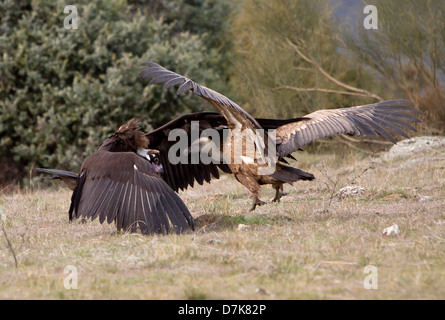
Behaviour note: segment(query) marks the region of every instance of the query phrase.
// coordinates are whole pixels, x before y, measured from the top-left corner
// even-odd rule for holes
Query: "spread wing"
[[[390,132],[409,137],[402,129],[406,129],[416,131],[408,122],[421,122],[412,114],[421,114],[421,112],[411,107],[412,103],[406,100],[391,100],[378,103],[348,108],[319,110],[305,116],[308,120],[287,124],[280,127],[276,130],[278,156],[283,157],[288,155],[302,147],[318,139],[342,133],[357,136],[382,136],[396,144],[396,141]]]
[[[200,148],[201,149],[211,142],[215,142],[220,152],[222,151],[222,145],[224,137],[224,130],[228,128],[227,122],[224,116],[215,112],[199,112],[197,113],[185,114],[146,134],[146,136],[149,140],[149,149],[155,149],[159,151],[159,159],[162,165],[164,173],[163,177],[173,190],[178,191],[179,189],[184,190],[189,186],[193,187],[195,181],[201,185],[205,182],[209,182],[213,179],[218,179],[220,176],[218,168],[227,173],[231,173],[230,167],[220,161],[208,163],[203,163],[199,157],[199,163],[192,163],[191,154],[187,155],[187,163],[181,163],[173,164],[168,158],[168,153],[170,149],[177,141],[169,141],[169,135],[172,130],[181,129],[187,134],[188,140],[184,151],[191,150],[191,146],[198,141],[192,139],[192,123],[197,124],[198,137],[193,137],[195,139],[199,139]],[[287,119],[283,120],[277,119],[257,118],[256,121],[265,129],[274,130],[280,126],[290,123],[304,120],[303,118]],[[213,129],[213,132],[218,135],[216,140],[208,141],[199,138],[205,129]]]
[[[153,78],[149,84],[165,83],[163,88],[169,88],[181,84],[177,92],[179,95],[186,91],[191,90],[195,94],[210,102],[226,119],[230,129],[239,128],[260,129],[261,127],[259,123],[238,105],[223,95],[213,90],[200,85],[190,79],[166,69],[158,64],[151,62],[147,62],[142,65],[149,67],[141,71],[139,75],[144,78]]]
[[[203,145],[213,141],[205,141],[200,138],[204,130],[209,129],[214,129],[213,133],[218,135],[214,141],[215,145],[218,150],[222,150],[223,134],[223,129],[227,127],[227,123],[222,115],[218,113],[208,112],[202,112],[183,115],[156,129],[145,135],[149,140],[149,149],[155,149],[159,151],[159,159],[162,165],[163,171],[163,178],[173,190],[178,191],[179,189],[184,190],[189,186],[193,187],[195,182],[201,185],[205,182],[210,182],[212,178],[219,179],[220,175],[218,168],[227,173],[232,173],[227,165],[220,161],[214,161],[203,163],[201,157],[192,157],[192,145],[199,144],[197,148],[201,149]],[[169,150],[179,141],[169,139],[170,132],[176,129],[181,129],[186,142],[178,152],[178,157],[182,155],[182,159],[186,158],[188,160],[175,163],[169,160]],[[192,134],[192,130],[195,130],[197,134]]]
[[[131,230],[133,233],[139,227],[142,233],[146,234],[159,233],[168,233],[172,225],[177,233],[185,232],[189,227],[194,228],[193,218],[185,205],[179,197],[155,171],[148,161],[131,152],[110,152],[100,149],[85,160],[78,178],[78,184],[73,193],[71,205],[69,212],[70,219],[82,217],[94,219],[99,218],[100,223],[116,221],[117,229]]]

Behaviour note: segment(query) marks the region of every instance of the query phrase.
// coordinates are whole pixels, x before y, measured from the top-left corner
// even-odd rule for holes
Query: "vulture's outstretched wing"
[[[380,135],[396,144],[396,142],[390,131],[408,138],[407,134],[401,129],[417,130],[407,122],[421,122],[412,114],[421,114],[421,112],[411,107],[412,103],[406,100],[391,100],[372,104],[347,108],[319,110],[305,116],[308,120],[287,124],[276,129],[278,155],[280,158],[288,155],[302,147],[318,139],[342,133],[357,136],[376,136]]]
[[[168,153],[170,149],[177,141],[169,141],[169,135],[172,130],[179,129],[184,130],[188,139],[188,143],[186,147],[191,149],[192,143],[197,141],[192,141],[192,124],[198,124],[197,129],[201,138],[204,130],[212,128],[214,133],[218,133],[217,141],[213,141],[218,146],[220,153],[222,150],[222,145],[224,137],[224,129],[228,128],[226,118],[219,113],[213,112],[199,112],[197,113],[185,114],[146,134],[146,136],[149,140],[149,149],[155,149],[160,151],[159,156],[164,172],[163,177],[173,190],[178,191],[179,189],[184,190],[189,186],[193,187],[195,181],[202,185],[204,181],[210,182],[212,178],[218,179],[220,176],[218,168],[227,173],[231,173],[230,168],[225,164],[219,161],[208,163],[203,163],[199,157],[199,163],[192,163],[191,155],[189,153],[187,163],[182,163],[172,164],[168,158]],[[287,119],[285,120],[275,119],[267,119],[259,118],[255,120],[266,130],[274,130],[280,126],[290,123],[300,121],[304,118]],[[199,143],[201,148],[210,141],[205,142],[202,138]]]
[[[179,197],[155,171],[149,162],[132,152],[109,152],[102,149],[89,156],[84,162],[78,180],[78,184],[73,193],[71,205],[69,212],[70,219],[82,217],[94,219],[99,218],[100,223],[116,221],[117,229],[136,231],[138,226],[143,234],[162,233],[168,233],[172,225],[178,234],[187,231],[189,227],[194,228],[193,218],[185,205]]]
[[[182,128],[193,121],[199,121],[200,129],[216,129],[216,130],[228,128],[227,122],[224,116],[216,112],[204,111],[206,112],[199,112],[182,115],[159,127],[144,135],[149,138],[151,145],[158,145],[162,139],[166,137],[171,130],[178,128]],[[309,118],[301,118],[280,119],[258,118],[254,118],[264,130],[274,130],[283,125],[310,119]]]
[[[261,127],[259,123],[238,105],[223,95],[213,90],[200,85],[190,79],[166,69],[158,64],[151,62],[147,62],[141,65],[149,67],[141,71],[139,75],[144,78],[153,78],[149,84],[165,83],[163,88],[169,88],[181,84],[177,92],[179,95],[186,91],[191,90],[195,94],[210,102],[220,113],[224,115],[228,123],[229,128],[233,129],[241,125],[241,129],[260,129]]]

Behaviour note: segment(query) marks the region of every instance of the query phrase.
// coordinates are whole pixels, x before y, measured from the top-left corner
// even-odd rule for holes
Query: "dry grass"
[[[0,196],[1,221],[11,245],[6,240],[4,234],[0,232],[0,298],[79,299],[297,299],[305,298],[327,299],[445,299],[445,150],[432,150],[430,155],[385,163],[356,154],[318,155],[298,153],[299,166],[315,174],[316,182],[304,182],[285,187],[290,193],[281,203],[262,206],[253,213],[248,212],[250,201],[247,191],[230,176],[180,194],[196,218],[197,229],[194,234],[146,237],[138,234],[117,234],[114,225],[100,225],[97,221],[68,223],[67,214],[71,192],[66,189],[29,191]],[[363,195],[339,200],[334,196],[337,189],[354,183],[367,189]],[[76,266],[78,271],[78,290],[65,290],[63,283],[66,265]],[[378,290],[365,290],[363,284],[367,264],[378,267]],[[399,224],[401,234],[389,237],[382,235],[383,228]],[[272,199],[273,189],[267,186],[263,191],[262,199]],[[419,201],[419,195],[433,197],[428,201]],[[247,230],[237,231],[238,224],[248,225]],[[15,267],[13,251],[19,267]]]

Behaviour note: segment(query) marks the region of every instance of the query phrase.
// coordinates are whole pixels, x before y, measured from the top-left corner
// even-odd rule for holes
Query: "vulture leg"
[[[251,208],[250,207],[249,211],[254,211],[256,207],[257,206],[261,206],[266,204],[267,203],[263,201],[258,198],[259,197],[254,195],[253,198],[253,202]]]
[[[274,199],[273,198],[272,202],[280,202],[280,200],[283,195],[287,195],[287,193],[284,193],[283,190],[283,184],[281,183],[277,183],[279,184],[274,184],[273,187],[276,191],[276,193]]]
[[[284,192],[284,184],[282,184],[280,189],[281,193],[281,196],[286,196],[290,193],[288,192]]]
[[[259,192],[261,187],[260,185],[255,178],[247,174],[241,173],[236,173],[234,177],[250,191],[252,195],[253,201],[252,205],[249,211],[251,211],[255,210],[256,206],[260,206],[266,204],[266,202],[260,200],[258,196],[259,196]]]

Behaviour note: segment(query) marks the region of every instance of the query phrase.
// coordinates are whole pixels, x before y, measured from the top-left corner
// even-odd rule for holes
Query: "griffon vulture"
[[[266,131],[262,131],[263,127],[260,123],[234,102],[221,94],[198,84],[190,79],[166,69],[160,65],[152,62],[142,64],[148,67],[140,72],[140,76],[144,78],[152,78],[149,84],[164,83],[164,89],[179,85],[178,94],[190,91],[211,103],[225,118],[229,133],[221,145],[223,152],[220,166],[223,170],[232,172],[237,180],[249,190],[253,196],[252,211],[258,205],[266,204],[259,197],[260,185],[271,184],[276,190],[274,201],[279,201],[282,194],[282,187],[284,183],[292,183],[299,180],[314,180],[314,175],[284,164],[283,159],[304,146],[318,139],[338,134],[347,134],[357,136],[382,136],[396,144],[396,142],[391,132],[408,137],[402,129],[416,130],[408,122],[421,122],[412,114],[419,114],[419,110],[409,107],[412,102],[405,100],[394,100],[347,108],[323,110],[316,111],[289,123],[279,126],[273,132],[274,138]],[[166,150],[160,150],[164,172],[167,176],[166,180],[173,189],[182,188],[193,184],[193,179],[201,179],[200,175],[195,173],[194,169],[187,165],[189,169],[181,171],[185,167],[169,165],[169,159],[165,159]],[[241,147],[241,154],[235,149]],[[215,168],[209,167],[210,173]]]
[[[208,163],[198,162],[193,164],[191,153],[191,149],[194,142],[199,142],[198,150],[202,149],[202,145],[210,142],[202,136],[206,129],[211,129],[217,136],[218,144],[217,148],[219,152],[223,149],[224,131],[228,129],[227,122],[224,116],[215,112],[196,112],[198,113],[184,114],[144,135],[149,139],[148,149],[157,150],[155,161],[159,161],[159,165],[161,165],[163,170],[163,177],[173,190],[177,191],[186,189],[189,185],[193,188],[195,181],[202,185],[204,181],[209,182],[213,178],[218,179],[220,176],[218,168],[227,173],[233,173],[228,165],[222,162],[215,161]],[[169,158],[169,151],[178,141],[171,139],[170,134],[177,129],[181,129],[188,140],[184,150],[179,150],[186,153],[187,161],[184,162],[172,163]],[[264,129],[274,130],[281,126],[301,120],[301,118],[287,119],[283,120],[277,119],[257,118],[255,119]],[[196,125],[197,137],[193,137],[193,125]],[[191,141],[195,138],[199,141]]]

